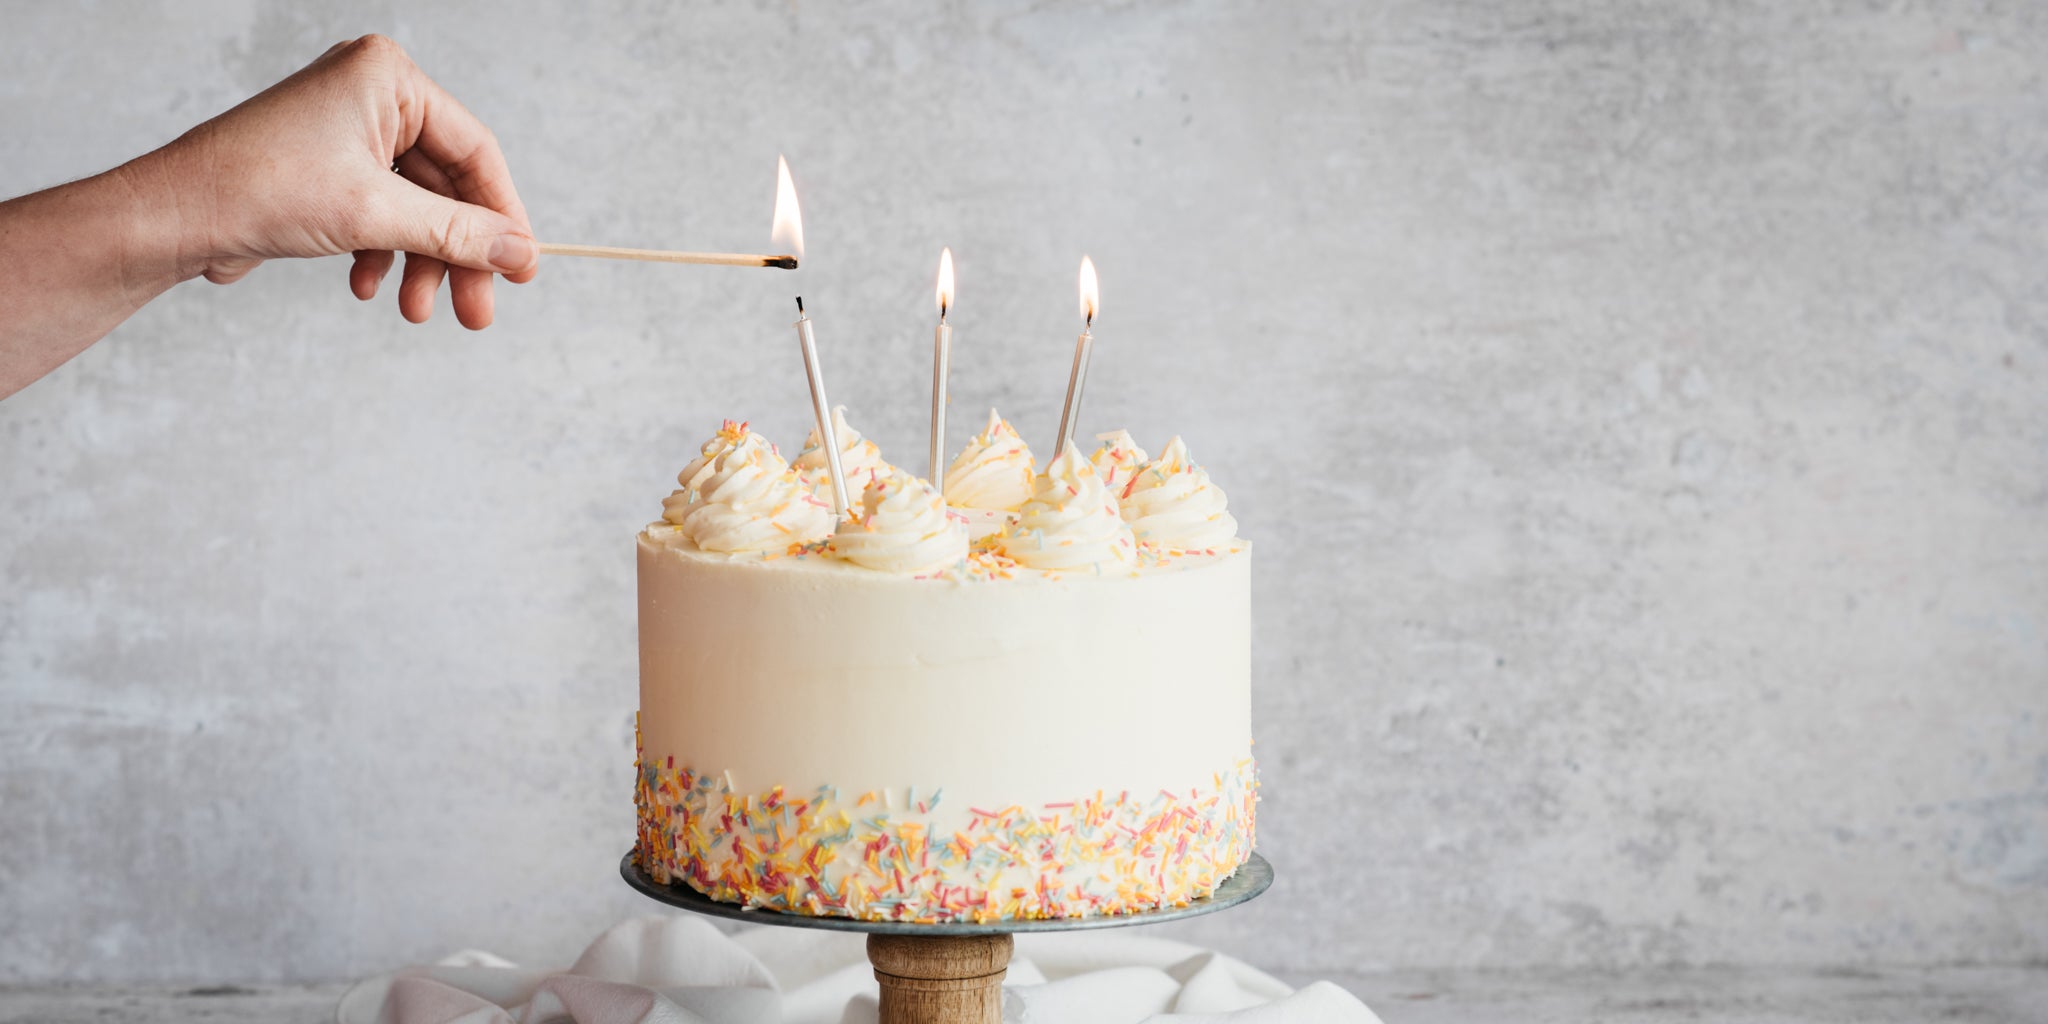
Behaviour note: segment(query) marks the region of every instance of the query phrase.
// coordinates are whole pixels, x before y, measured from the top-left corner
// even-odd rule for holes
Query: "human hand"
[[[397,299],[402,316],[416,324],[427,320],[445,272],[458,321],[472,330],[487,326],[493,318],[493,275],[523,284],[537,272],[537,244],[496,139],[482,123],[421,71],[395,41],[374,34],[336,45],[307,67],[144,159],[156,164],[137,172],[158,177],[179,200],[181,257],[213,283],[232,283],[269,258],[355,254],[349,282],[358,299],[371,299],[393,264],[395,250],[407,253]]]

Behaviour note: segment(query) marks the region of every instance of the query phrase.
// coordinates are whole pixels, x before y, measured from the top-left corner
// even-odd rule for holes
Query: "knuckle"
[[[404,51],[396,41],[385,35],[377,33],[371,33],[360,37],[350,44],[351,49],[361,55],[373,57],[396,57],[404,55]]]
[[[332,51],[343,65],[361,74],[374,75],[387,75],[406,64],[409,59],[402,47],[388,36],[372,33],[337,45]]]
[[[476,230],[473,218],[459,213],[448,217],[437,226],[435,240],[442,253],[455,258],[467,257],[474,245]]]

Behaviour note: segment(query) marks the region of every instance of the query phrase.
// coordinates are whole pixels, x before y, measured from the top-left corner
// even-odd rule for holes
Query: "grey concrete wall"
[[[1181,932],[1290,972],[1424,966],[2011,961],[2048,956],[2048,616],[2048,20],[2040,6],[1422,2],[1048,6],[591,4],[572,16],[481,5],[5,4],[0,18],[0,193],[19,193],[109,166],[236,102],[348,35],[387,31],[499,131],[540,233],[557,240],[740,249],[764,240],[775,154],[788,152],[803,191],[812,253],[806,281],[837,398],[899,459],[921,460],[933,264],[942,244],[960,257],[955,417],[998,403],[1040,445],[1052,434],[1073,330],[1073,267],[1092,252],[1105,289],[1086,428],[1186,435],[1257,542],[1257,731],[1267,787],[1260,842],[1282,879],[1267,899]],[[477,944],[523,960],[562,959],[610,919],[647,908],[613,876],[630,834],[630,715],[636,700],[631,538],[719,417],[747,417],[793,445],[808,413],[789,327],[790,279],[771,272],[555,262],[529,287],[501,290],[499,326],[472,336],[443,311],[423,329],[347,297],[344,260],[266,266],[238,286],[183,285],[56,374],[0,405],[0,979],[342,977]]]

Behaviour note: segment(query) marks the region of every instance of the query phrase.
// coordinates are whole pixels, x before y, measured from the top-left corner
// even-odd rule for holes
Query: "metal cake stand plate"
[[[629,852],[619,866],[628,885],[658,902],[701,914],[758,924],[868,933],[867,952],[881,989],[880,1024],[1001,1024],[1001,985],[1013,947],[1012,933],[1082,930],[1161,923],[1217,912],[1246,902],[1267,890],[1275,879],[1272,866],[1256,853],[1210,896],[1181,907],[1121,915],[979,923],[943,923],[875,922],[784,913],[717,902],[679,882],[664,886],[640,870]]]

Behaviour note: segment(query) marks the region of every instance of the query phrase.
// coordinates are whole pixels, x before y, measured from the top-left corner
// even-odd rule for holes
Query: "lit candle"
[[[951,329],[946,320],[954,295],[954,273],[950,248],[942,248],[936,292],[939,319],[935,330],[932,413],[930,431],[929,482],[943,495],[944,481],[944,442]]]
[[[843,470],[840,451],[812,329],[812,322],[804,310],[803,300],[799,294],[796,301],[800,316],[795,323],[818,426],[819,439],[826,455],[830,479],[834,492],[832,506],[843,516],[850,514],[851,502]],[[771,235],[772,243],[783,245],[801,262],[804,248],[800,212],[786,161],[779,157],[777,191]]]
[[[1092,260],[1085,256],[1081,264],[1079,278],[1079,303],[1084,325],[1077,342],[1057,440],[1052,458],[1057,459],[1064,451],[1076,428],[1083,389],[1092,348],[1092,321],[1098,310],[1099,290],[1096,272]]]

